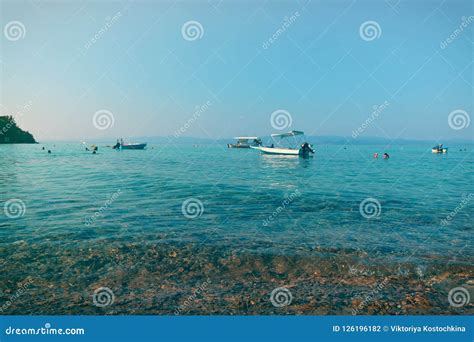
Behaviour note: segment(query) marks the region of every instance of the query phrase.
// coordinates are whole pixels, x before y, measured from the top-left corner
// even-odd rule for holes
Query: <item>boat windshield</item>
[[[300,131],[291,131],[287,133],[277,134],[272,134],[271,136],[274,142],[279,146],[284,147],[283,145],[285,145],[290,144],[289,148],[300,148],[300,146],[304,137],[304,132]]]

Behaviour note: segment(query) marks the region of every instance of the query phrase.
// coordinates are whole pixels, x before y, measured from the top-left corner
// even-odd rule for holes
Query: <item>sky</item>
[[[397,1],[236,1],[196,0],[192,1],[100,1],[81,2],[1,1],[1,40],[0,114],[14,116],[21,127],[32,132],[38,140],[76,140],[145,136],[197,137],[218,139],[242,135],[265,135],[303,129],[308,135],[400,138],[429,140],[474,138],[473,107],[473,74],[474,10],[472,1]]]

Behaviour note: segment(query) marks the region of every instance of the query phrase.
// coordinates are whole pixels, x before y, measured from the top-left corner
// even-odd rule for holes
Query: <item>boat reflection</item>
[[[263,167],[280,168],[287,168],[296,169],[302,167],[307,168],[313,163],[309,163],[313,160],[313,156],[284,155],[278,155],[262,154],[260,159]]]

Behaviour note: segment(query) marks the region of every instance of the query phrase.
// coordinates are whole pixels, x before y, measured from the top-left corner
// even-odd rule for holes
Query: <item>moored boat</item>
[[[252,149],[258,150],[264,154],[281,155],[306,156],[316,153],[315,152],[311,145],[307,142],[301,143],[304,132],[300,131],[289,131],[291,132],[280,134],[272,134],[271,136],[274,142],[271,146],[251,146]],[[282,143],[292,136],[295,142],[290,147],[285,148]],[[299,139],[295,138],[299,136]],[[275,143],[277,146],[275,147]]]
[[[122,140],[124,139],[121,139],[117,141],[116,145],[113,146],[113,149],[122,150],[126,149],[129,150],[144,150],[147,145],[147,143],[129,143],[131,142],[126,143]]]
[[[227,144],[228,149],[229,148],[249,148],[252,146],[260,146],[262,142],[260,138],[256,137],[237,137],[233,138],[236,139],[238,143],[232,144]],[[251,143],[248,142],[251,141]]]
[[[432,149],[432,153],[446,153],[448,152],[448,148],[447,147],[443,147],[443,144],[441,144],[434,146]]]

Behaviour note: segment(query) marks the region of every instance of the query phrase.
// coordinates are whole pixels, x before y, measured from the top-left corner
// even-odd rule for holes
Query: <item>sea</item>
[[[384,146],[378,145],[317,145],[315,155],[307,158],[263,155],[253,149],[229,149],[223,144],[149,144],[145,150],[115,150],[101,143],[96,154],[86,151],[83,144],[54,142],[30,145],[0,145],[0,259],[4,286],[0,298],[7,300],[27,281],[30,285],[23,295],[2,310],[6,313],[61,314],[95,314],[103,312],[90,299],[96,288],[107,288],[114,292],[114,303],[107,313],[137,313],[244,314],[249,313],[280,314],[270,303],[258,308],[258,301],[244,297],[250,292],[265,293],[278,285],[292,286],[316,275],[327,261],[327,282],[347,275],[371,277],[378,272],[414,279],[430,273],[433,278],[438,269],[454,264],[460,278],[471,276],[474,257],[473,231],[474,185],[474,150],[472,145],[450,146],[448,154],[433,154],[429,145]],[[320,313],[321,307],[328,307],[321,313],[347,314],[349,304],[329,296],[327,305],[307,310],[307,300],[296,313]],[[186,298],[205,283],[210,283],[209,306],[202,303],[182,309]],[[446,303],[445,293],[439,290],[437,295]],[[230,298],[219,305],[215,297]],[[390,159],[382,159],[383,152],[389,153]],[[354,279],[353,288],[362,284]]]

